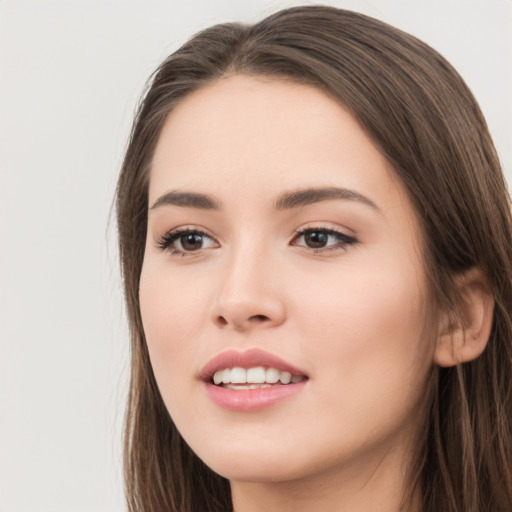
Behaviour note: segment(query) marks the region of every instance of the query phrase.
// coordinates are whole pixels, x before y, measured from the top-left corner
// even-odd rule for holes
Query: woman
[[[219,25],[198,34],[159,67],[137,113],[118,186],[117,207],[121,258],[132,337],[132,374],[126,423],[125,460],[128,500],[131,511],[176,510],[467,511],[504,511],[512,508],[512,322],[512,229],[509,200],[499,163],[479,107],[460,77],[442,57],[414,37],[361,14],[319,6],[284,9],[253,26]]]

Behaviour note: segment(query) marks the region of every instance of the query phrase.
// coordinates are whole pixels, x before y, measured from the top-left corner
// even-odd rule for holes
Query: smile
[[[215,404],[225,409],[236,411],[254,411],[269,407],[274,404],[297,393],[304,388],[308,378],[304,371],[298,369],[274,355],[257,349],[244,352],[230,351],[221,354],[208,363],[199,376],[204,383],[208,395]]]

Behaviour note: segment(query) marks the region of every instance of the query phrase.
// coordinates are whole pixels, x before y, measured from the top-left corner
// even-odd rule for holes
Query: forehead
[[[410,208],[404,188],[384,157],[373,144],[352,115],[338,102],[317,88],[270,78],[235,75],[220,80],[189,95],[174,109],[165,122],[153,159],[150,180],[150,203],[166,191],[186,189],[226,197],[258,198],[264,201],[284,191],[298,188],[339,186],[362,192],[376,203],[381,202],[384,209],[404,205]]]
[[[323,131],[335,128],[339,131],[340,117],[344,118],[347,133],[351,131],[360,131],[358,124],[345,110],[340,104],[321,91],[311,86],[297,84],[270,78],[236,75],[223,78],[212,84],[190,94],[174,108],[164,125],[155,159],[165,151],[165,140],[173,139],[176,144],[184,144],[201,141],[200,147],[215,152],[215,148],[222,149],[221,144],[244,140],[252,146],[264,144],[266,149],[281,149],[283,153],[289,147],[296,152],[298,148],[293,143],[298,141],[302,144],[311,141],[318,146],[318,137]]]

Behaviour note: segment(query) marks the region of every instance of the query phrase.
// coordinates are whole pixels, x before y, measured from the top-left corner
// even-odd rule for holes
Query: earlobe
[[[446,314],[441,320],[434,355],[434,362],[440,366],[447,367],[473,360],[480,356],[485,349],[490,336],[493,321],[494,299],[489,284],[485,275],[479,268],[473,268],[456,279],[458,294],[457,310],[454,315]]]

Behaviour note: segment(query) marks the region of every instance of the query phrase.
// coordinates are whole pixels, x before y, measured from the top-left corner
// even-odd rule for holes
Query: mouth
[[[284,399],[292,396],[304,388],[308,378],[306,373],[274,355],[257,349],[243,352],[233,351],[225,352],[214,358],[206,365],[200,375],[200,379],[204,382],[207,393],[215,404],[226,409],[236,411],[254,411],[268,407]]]

